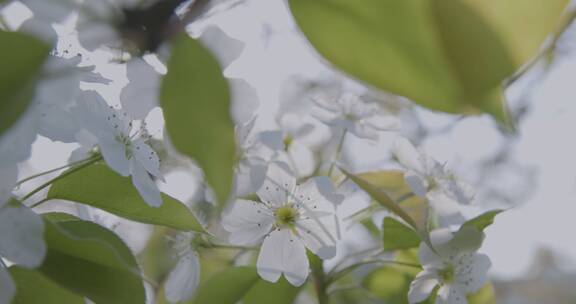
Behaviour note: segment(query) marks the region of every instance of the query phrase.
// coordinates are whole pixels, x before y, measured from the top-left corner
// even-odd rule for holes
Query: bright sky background
[[[549,73],[533,86],[530,101],[530,112],[519,128],[519,134],[513,155],[518,162],[534,166],[537,170],[537,187],[532,198],[526,201],[517,202],[518,206],[499,216],[495,224],[487,230],[487,238],[483,250],[491,257],[493,264],[492,274],[497,277],[508,278],[521,275],[527,271],[537,249],[543,246],[553,249],[567,259],[565,265],[576,269],[576,240],[573,235],[576,230],[576,148],[574,132],[576,128],[576,97],[574,83],[576,76],[576,54],[565,56],[555,64]],[[254,0],[232,12],[224,13],[214,19],[228,35],[247,43],[242,57],[228,68],[226,75],[244,78],[257,89],[260,100],[259,114],[262,128],[273,126],[282,82],[290,75],[299,74],[314,77],[326,72],[326,66],[299,35],[283,2],[278,0]],[[466,169],[474,161],[491,152],[503,140],[491,120],[485,117],[464,119],[451,133],[425,142],[425,147],[437,158],[448,162],[456,172],[466,176]],[[40,139],[34,146],[34,154],[28,168],[36,172],[58,166],[66,162],[71,146],[54,145],[45,139]],[[386,152],[386,144],[382,143],[363,156],[368,166],[381,158],[379,153]],[[114,76],[125,72],[117,66],[106,65],[98,70],[105,76]],[[443,115],[423,114],[428,125],[442,124],[446,119]],[[114,99],[125,82],[121,80],[104,93]],[[517,86],[517,92],[509,92],[513,101],[527,86]],[[510,191],[520,192],[529,190],[511,187]],[[23,18],[13,14],[11,20]],[[98,57],[94,55],[93,60],[98,62]]]

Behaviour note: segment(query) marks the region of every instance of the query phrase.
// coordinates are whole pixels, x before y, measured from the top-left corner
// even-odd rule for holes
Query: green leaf
[[[493,210],[486,212],[470,220],[469,220],[465,223],[462,225],[467,226],[474,227],[480,231],[482,231],[487,227],[493,224],[495,216],[504,211],[502,210]]]
[[[396,203],[386,191],[366,180],[359,175],[350,174],[344,170],[342,170],[344,174],[366,192],[375,200],[388,210],[401,218],[421,235],[424,241],[429,242],[427,229],[428,211],[428,202],[415,196],[411,196],[400,204]]]
[[[15,266],[11,266],[9,270],[17,286],[17,293],[13,301],[13,304],[59,304],[63,303],[70,304],[84,304],[85,302],[84,298],[73,293],[63,288],[46,277],[39,272]]]
[[[221,206],[225,203],[229,196],[232,185],[235,160],[235,148],[234,127],[230,115],[230,89],[219,64],[211,53],[197,41],[184,34],[174,41],[171,58],[168,63],[168,72],[162,81],[161,94],[161,102],[166,123],[166,129],[174,145],[178,151],[196,160],[204,171],[208,182],[214,190],[218,201]]]
[[[381,170],[383,171],[368,172],[357,174],[357,176],[370,183],[375,186],[381,190],[386,192],[393,200],[397,201],[407,197],[413,194],[411,189],[409,185],[405,182],[404,175],[404,171],[394,170]]]
[[[420,245],[421,241],[420,237],[417,232],[395,219],[391,217],[385,217],[383,221],[383,244],[384,250],[388,251],[401,249],[405,249],[417,247]]]
[[[81,221],[68,221],[52,223],[46,220],[45,238],[48,249],[44,263],[38,270],[48,278],[71,291],[87,297],[96,303],[145,303],[145,292],[138,265],[129,248],[111,231],[91,222]]]
[[[0,135],[12,126],[26,109],[34,93],[34,82],[48,54],[50,47],[39,40],[27,34],[15,32],[6,32],[0,30],[0,43],[3,47],[0,50],[0,92]]]
[[[255,284],[259,281],[259,277],[254,267],[234,267],[226,270],[215,275],[199,287],[194,302],[196,304],[210,304],[214,303],[223,304],[233,304],[241,300]]]
[[[496,304],[496,297],[494,288],[492,284],[493,283],[488,283],[478,291],[476,293],[472,294],[467,297],[468,301],[469,304]]]
[[[473,113],[479,111],[488,112],[503,123],[507,118],[502,92],[502,83],[536,54],[543,41],[560,23],[560,17],[568,1],[564,0],[541,1],[537,0],[460,0],[456,1],[430,0],[410,1],[376,0],[349,1],[345,0],[290,0],[290,6],[297,22],[306,36],[318,52],[339,68],[371,85],[390,92],[407,97],[428,108],[451,113]]]
[[[410,283],[413,277],[410,272],[406,272],[406,267],[392,265],[394,266],[386,266],[378,268],[367,275],[362,281],[362,286],[368,290],[372,295],[378,299],[383,300],[388,304],[403,304],[408,302],[407,296]]]
[[[163,194],[163,203],[159,208],[152,207],[145,203],[133,185],[130,178],[120,176],[103,164],[95,164],[78,171],[71,177],[60,179],[52,185],[47,196],[50,199],[60,199],[72,201],[92,206],[128,219],[144,223],[161,225],[184,231],[203,231],[202,227],[187,207],[176,200],[167,195]]]
[[[300,288],[293,286],[282,277],[277,283],[271,283],[260,279],[248,292],[243,299],[243,304],[269,304],[273,298],[273,304],[293,304],[300,290]]]

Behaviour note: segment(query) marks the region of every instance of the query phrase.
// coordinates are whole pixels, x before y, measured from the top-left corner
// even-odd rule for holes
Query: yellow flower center
[[[279,227],[288,226],[292,226],[295,222],[298,215],[298,211],[290,206],[284,206],[279,208],[275,210],[276,223]]]

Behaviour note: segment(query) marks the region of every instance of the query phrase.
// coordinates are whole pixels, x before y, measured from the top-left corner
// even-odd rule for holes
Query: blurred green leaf
[[[8,32],[0,30],[0,72],[0,113],[0,135],[12,126],[26,109],[34,93],[34,82],[48,54],[50,47],[39,40],[27,34],[16,32]]]
[[[214,303],[223,304],[233,304],[241,300],[256,283],[260,280],[255,268],[253,267],[234,267],[225,270],[215,275],[199,287],[194,302],[196,304],[210,304]]]
[[[396,201],[400,199],[404,198],[412,194],[412,191],[409,185],[405,182],[404,175],[404,171],[394,170],[384,170],[380,171],[368,172],[356,174],[361,178],[369,182],[381,190],[386,192],[390,197]]]
[[[496,304],[496,297],[494,289],[492,283],[488,283],[478,291],[476,293],[472,294],[467,297],[468,301],[469,304]]]
[[[115,173],[105,165],[95,164],[75,172],[72,177],[60,179],[51,186],[47,198],[52,199],[60,199],[72,201],[95,207],[128,219],[144,223],[161,225],[184,231],[203,231],[202,227],[187,207],[181,203],[167,195],[163,194],[163,204],[157,208],[147,205],[132,184],[130,177],[123,177]]]
[[[273,298],[273,304],[293,304],[300,290],[300,288],[293,286],[282,277],[277,283],[271,283],[260,279],[248,292],[243,299],[243,304],[269,304]]]
[[[417,232],[395,219],[391,217],[385,217],[383,221],[383,244],[384,250],[389,251],[401,249],[405,249],[417,247],[420,245],[421,241],[420,237]]]
[[[174,41],[171,58],[168,63],[168,72],[162,81],[161,94],[161,102],[166,122],[166,129],[177,150],[197,161],[204,171],[208,182],[214,190],[220,205],[224,204],[229,196],[232,185],[235,159],[235,147],[234,128],[230,115],[230,89],[219,64],[211,53],[197,41],[184,34]]]
[[[68,221],[52,223],[46,219],[45,241],[48,249],[44,263],[38,270],[58,284],[78,294],[85,296],[98,304],[103,303],[110,304],[119,303],[145,303],[145,292],[138,265],[129,248],[111,231],[91,222],[81,221]]]
[[[486,212],[464,223],[464,226],[469,226],[474,227],[480,231],[482,231],[486,228],[494,223],[495,216],[504,211],[502,210],[493,210]]]
[[[85,302],[84,298],[73,293],[63,288],[44,276],[39,272],[15,266],[11,266],[9,270],[17,286],[17,293],[13,301],[13,304],[59,304],[63,303],[70,304],[84,304]]]
[[[381,300],[383,300],[388,304],[401,304],[408,303],[407,295],[412,276],[403,269],[407,267],[392,265],[381,267],[369,273],[362,281],[362,286],[368,290],[373,296]]]
[[[407,97],[428,108],[451,113],[473,113],[480,111],[489,113],[501,122],[507,123],[507,113],[503,100],[502,83],[531,58],[535,55],[548,34],[559,26],[562,13],[568,1],[564,0],[462,0],[454,1],[432,0],[413,1],[373,0],[352,1],[342,0],[290,0],[291,9],[301,29],[318,52],[339,68],[368,83],[381,89]]]

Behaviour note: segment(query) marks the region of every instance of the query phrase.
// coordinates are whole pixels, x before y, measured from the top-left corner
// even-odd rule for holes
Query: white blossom
[[[86,144],[81,149],[89,152],[96,144],[108,166],[122,176],[131,176],[134,185],[142,197],[150,205],[158,208],[162,203],[161,194],[155,182],[156,178],[162,180],[159,157],[156,153],[147,143],[147,135],[143,121],[140,129],[134,130],[133,124],[137,121],[132,121],[126,112],[108,106],[102,97],[94,91],[86,91],[78,100],[78,104],[72,111],[83,128],[77,132],[78,142]]]
[[[435,288],[439,286],[436,304],[467,304],[466,296],[479,290],[487,281],[487,272],[491,265],[489,257],[477,252],[483,239],[483,233],[472,228],[457,232],[461,235],[455,235],[448,229],[439,229],[431,232],[431,241],[434,248],[434,252],[425,243],[421,244],[419,252],[420,261],[423,266],[423,271],[419,273],[411,284],[408,296],[410,303],[418,303],[427,299]]]
[[[385,113],[379,104],[367,101],[358,96],[351,93],[346,93],[335,99],[318,98],[314,99],[319,111],[314,115],[323,122],[332,127],[340,130],[344,129],[349,132],[359,137],[374,140],[378,140],[379,132],[386,131],[395,131],[399,129],[399,119],[394,116]]]
[[[198,255],[192,247],[192,242],[195,235],[192,233],[188,232],[178,234],[176,237],[174,246],[177,253],[178,262],[169,274],[165,284],[165,291],[166,299],[172,303],[177,303],[189,300],[194,294],[198,286],[200,278],[200,263]]]
[[[400,137],[395,142],[392,153],[406,170],[404,177],[414,194],[429,200],[439,218],[441,226],[461,225],[465,220],[459,209],[459,204],[471,204],[474,195],[469,185],[457,180],[454,175],[445,168],[445,166],[436,161],[420,149],[416,149],[407,139]]]
[[[243,196],[248,195],[257,191],[263,183],[267,169],[268,164],[273,158],[275,153],[275,149],[266,144],[262,139],[261,133],[255,133],[254,128],[256,116],[244,124],[237,125],[235,129],[236,137],[239,149],[238,162],[236,172],[236,196]]]
[[[262,186],[257,192],[260,202],[240,199],[235,202],[223,221],[224,228],[231,233],[230,242],[245,245],[262,242],[257,262],[257,269],[260,276],[267,281],[276,282],[283,273],[290,283],[296,286],[302,285],[308,276],[309,268],[309,262],[306,253],[306,248],[323,259],[332,258],[335,254],[339,225],[335,213],[336,204],[340,203],[342,197],[335,193],[330,181],[325,178],[319,177],[310,179],[300,185],[296,184],[296,180],[283,163],[273,163],[268,166],[266,178]]]
[[[22,123],[28,119],[20,120],[0,137],[0,150],[2,157],[0,161],[0,260],[4,258],[15,264],[28,268],[34,268],[40,265],[46,253],[46,247],[43,239],[44,231],[44,225],[42,219],[28,208],[24,206],[11,201],[12,191],[16,184],[18,174],[17,163],[29,157],[31,141],[36,137],[35,132],[30,132],[31,128]],[[16,291],[15,285],[3,263],[0,263],[0,304],[9,304]],[[26,134],[33,134],[32,137]]]

